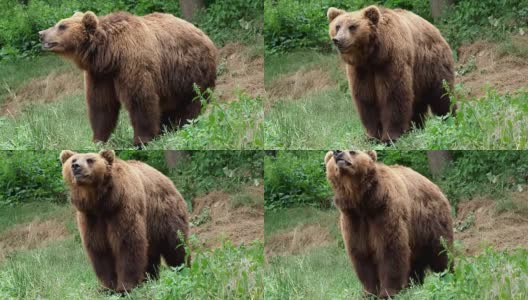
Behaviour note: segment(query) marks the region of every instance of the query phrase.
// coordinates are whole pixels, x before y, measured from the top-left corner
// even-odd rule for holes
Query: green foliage
[[[228,41],[238,41],[247,42],[254,41],[256,35],[262,35],[264,21],[263,18],[264,4],[263,0],[252,1],[250,0],[223,0],[214,2],[206,8],[204,12],[198,15],[196,21],[197,26],[203,30],[220,46],[224,44]]]
[[[511,190],[518,189],[519,185],[526,184],[528,171],[528,153],[525,151],[455,151],[453,154],[453,161],[450,167],[447,168],[441,178],[437,182],[455,208],[459,201],[477,196],[488,195],[496,199],[497,201],[506,196],[506,191]]]
[[[263,165],[264,155],[262,151],[194,151],[189,153],[186,161],[182,161],[175,169],[171,171],[171,177],[180,192],[188,202],[195,197],[214,190],[234,191],[244,184],[260,184],[263,177]]]
[[[413,151],[391,150],[386,151],[378,151],[378,160],[388,165],[394,165],[396,164],[406,166],[429,178],[432,177],[428,165],[428,161],[426,151]]]
[[[459,0],[452,8],[447,11],[440,21],[436,24],[453,49],[455,49],[464,42],[471,42],[480,39],[484,39],[503,40],[511,34],[518,32],[524,27],[525,31],[528,20],[528,6],[525,0],[501,0],[503,1],[489,0],[476,1],[468,0]]]
[[[306,48],[322,50],[329,50],[331,45],[328,35],[328,23],[326,14],[329,7],[336,7],[350,11],[358,10],[371,4],[377,4],[392,8],[397,7],[412,10],[426,18],[430,17],[428,1],[422,0],[392,0],[380,1],[358,0],[349,1],[345,0],[330,0],[326,1],[316,0],[303,1],[299,0],[265,0],[265,28],[264,33],[266,49],[268,53],[282,52],[300,48]]]
[[[331,202],[331,193],[330,188],[326,182],[324,163],[323,161],[325,153],[324,151],[278,151],[275,156],[267,155],[264,162],[265,200],[265,209],[271,209],[299,205],[311,205],[321,207],[329,207]]]
[[[248,245],[234,246],[230,241],[224,241],[220,247],[212,250],[194,249],[190,267],[162,271],[159,281],[152,282],[148,289],[152,299],[168,300],[173,299],[264,299],[264,282],[264,248],[262,242],[255,242]]]
[[[5,205],[31,201],[44,201],[65,202],[67,198],[67,194],[62,179],[62,169],[58,151],[0,151],[0,206]]]
[[[488,90],[486,95],[479,99],[469,99],[462,97],[457,100],[459,108],[455,117],[433,117],[426,121],[425,130],[416,130],[399,140],[396,146],[402,149],[458,149],[462,150],[469,149],[528,149],[528,129],[525,125],[528,121],[528,91],[523,90],[510,94],[500,94],[493,90]]]
[[[125,11],[138,15],[143,15],[154,12],[161,12],[170,13],[177,16],[181,15],[178,1],[150,0],[118,0],[114,1],[100,0],[85,1],[81,0],[30,0],[26,1],[10,0],[0,2],[0,59],[7,59],[16,57],[21,58],[33,56],[39,53],[41,47],[38,37],[38,31],[51,27],[60,20],[71,16],[75,11],[92,11],[99,15],[105,15],[112,12]],[[262,15],[263,7],[262,0],[257,1],[241,0],[230,0],[228,1],[207,1],[208,7],[197,15],[195,23],[205,31],[220,46],[229,41],[253,41],[255,35],[262,33],[263,21]],[[27,1],[27,5],[22,3]]]

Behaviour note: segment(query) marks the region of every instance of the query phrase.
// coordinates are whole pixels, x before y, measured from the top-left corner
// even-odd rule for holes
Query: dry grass
[[[36,103],[48,103],[56,101],[68,96],[81,93],[83,89],[83,83],[82,72],[78,70],[72,70],[65,72],[53,71],[46,76],[32,79],[15,90],[8,90],[8,96],[6,97],[0,110],[0,115],[15,115],[21,111],[25,105]]]
[[[267,238],[265,245],[265,253],[266,257],[281,255],[292,255],[299,254],[311,249],[325,246],[330,244],[334,241],[328,229],[318,224],[305,224],[294,227],[296,228],[277,232]]]
[[[510,210],[499,213],[497,211],[497,201],[492,199],[482,198],[477,198],[470,201],[463,202],[458,205],[456,222],[463,222],[469,218],[473,219],[470,227],[460,232],[455,232],[455,239],[462,241],[463,248],[466,254],[473,255],[478,253],[490,244],[496,250],[511,250],[517,248],[528,248],[528,238],[526,234],[528,231],[528,217]],[[520,207],[528,205],[528,193],[524,192],[522,193],[513,193],[511,199],[514,204]]]
[[[264,94],[264,58],[262,54],[255,55],[255,50],[240,43],[229,43],[220,49],[220,62],[219,67],[220,73],[215,90],[220,101],[231,101],[238,98],[236,96],[239,91],[243,91],[252,97],[262,97]]]
[[[479,97],[485,95],[487,86],[492,87],[501,93],[512,92],[527,86],[526,78],[528,78],[528,63],[526,59],[516,56],[510,55],[501,50],[501,45],[485,41],[480,41],[467,45],[461,46],[459,50],[459,61],[456,66],[460,67],[469,64],[473,65],[474,70],[466,74],[457,76],[456,83],[462,83],[466,89],[469,96],[475,96]],[[528,38],[520,37],[516,37],[512,40],[512,44],[519,48],[528,48]]]
[[[315,68],[313,69],[303,69],[291,74],[283,75],[272,81],[266,91],[271,99],[298,99],[311,93],[323,90],[328,88],[335,87],[336,83],[331,79],[331,75],[326,71],[321,68]]]
[[[63,223],[53,219],[43,221],[35,220],[30,223],[17,225],[1,233],[0,234],[0,262],[10,253],[17,250],[24,250],[42,247],[51,242],[65,239],[70,234]]]
[[[191,233],[196,234],[205,247],[212,248],[220,246],[223,238],[229,239],[235,244],[247,243],[256,240],[264,240],[264,209],[262,205],[254,206],[246,206],[242,205],[233,208],[231,204],[232,195],[221,191],[214,191],[204,196],[193,199],[193,212],[191,216],[191,220],[203,220],[204,222],[195,226],[191,227]],[[246,187],[246,192],[254,197],[261,198],[263,204],[263,187]],[[204,219],[204,214],[209,216]]]

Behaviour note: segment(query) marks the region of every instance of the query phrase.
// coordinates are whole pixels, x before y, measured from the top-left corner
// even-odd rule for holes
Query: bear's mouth
[[[59,44],[56,42],[43,42],[42,44],[42,48],[45,50],[49,50],[57,46]]]
[[[334,158],[338,167],[342,168],[346,167],[351,166],[351,163],[342,158],[335,158],[337,157]]]

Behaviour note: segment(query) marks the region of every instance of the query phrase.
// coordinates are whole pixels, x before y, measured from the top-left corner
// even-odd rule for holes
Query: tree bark
[[[178,167],[181,163],[181,162],[186,160],[190,154],[189,153],[188,151],[184,150],[165,150],[164,153],[165,160],[166,164],[169,169],[174,169]]]
[[[434,19],[438,19],[442,14],[448,6],[452,5],[455,2],[452,0],[430,0],[431,13]]]
[[[452,161],[452,157],[450,152],[447,150],[431,150],[427,152],[428,161],[429,165],[429,169],[431,173],[434,177],[441,175],[445,169],[448,164]]]
[[[187,20],[188,21],[192,21],[197,11],[205,7],[205,5],[204,0],[179,0],[179,2],[182,14],[183,19]]]

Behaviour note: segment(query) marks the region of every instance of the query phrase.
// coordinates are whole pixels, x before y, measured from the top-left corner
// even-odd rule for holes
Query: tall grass
[[[91,142],[92,132],[88,119],[83,95],[74,95],[50,104],[34,104],[28,107],[17,116],[0,118],[0,136],[4,137],[0,143],[0,149],[36,149],[98,149],[102,148],[123,149],[131,149],[135,147],[132,142],[133,132],[126,111],[121,113],[117,127],[107,144],[95,144]],[[208,111],[180,130],[164,134],[147,145],[145,149],[177,149],[181,150],[212,149],[257,149],[262,148],[264,143],[262,101],[240,94],[237,102],[223,103],[211,102]]]
[[[283,57],[288,60],[300,61],[306,64],[291,63],[292,72],[281,66],[281,56],[273,56],[274,58],[266,61],[267,76],[266,83],[267,87],[273,84],[273,80],[280,79],[282,75],[317,67],[327,71],[334,77],[339,77],[336,84],[319,91],[308,93],[297,99],[271,99],[265,110],[265,127],[266,149],[326,149],[330,148],[399,149],[458,149],[462,150],[479,149],[528,149],[528,93],[526,89],[507,94],[501,94],[490,88],[483,97],[475,98],[464,96],[463,87],[456,94],[461,94],[456,100],[459,108],[456,116],[443,118],[431,116],[426,122],[424,130],[415,129],[405,134],[393,144],[388,146],[368,140],[345,82],[345,76],[336,64],[330,64],[324,55],[314,56],[312,62],[305,62],[303,51],[296,53],[288,53]]]

